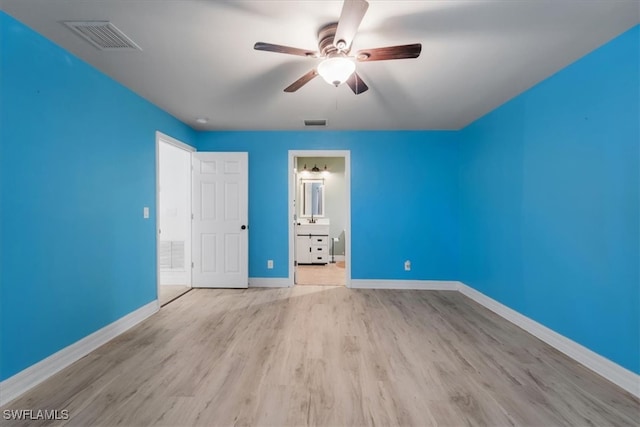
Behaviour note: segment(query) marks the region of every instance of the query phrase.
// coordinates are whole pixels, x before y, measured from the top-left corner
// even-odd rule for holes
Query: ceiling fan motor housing
[[[337,23],[331,23],[321,28],[318,33],[318,38],[319,42],[318,45],[321,56],[325,57],[329,57],[333,54],[341,53],[348,54],[349,50],[342,49],[338,50],[334,44],[334,39],[337,27]],[[346,48],[346,43],[342,42],[345,46]]]

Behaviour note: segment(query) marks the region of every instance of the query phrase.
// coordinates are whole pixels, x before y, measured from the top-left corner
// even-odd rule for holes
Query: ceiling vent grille
[[[141,48],[136,44],[109,21],[65,21],[64,24],[77,34],[97,48],[101,50],[141,50]]]
[[[325,119],[305,119],[304,122],[305,126],[327,126],[327,120]]]

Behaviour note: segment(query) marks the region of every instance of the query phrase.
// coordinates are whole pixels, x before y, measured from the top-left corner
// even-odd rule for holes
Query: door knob
[[[242,225],[241,228],[243,230],[247,229],[247,226],[246,225]]]

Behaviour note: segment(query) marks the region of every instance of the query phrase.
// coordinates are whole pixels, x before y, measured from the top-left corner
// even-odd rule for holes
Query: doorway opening
[[[165,305],[190,291],[192,286],[191,267],[191,153],[196,150],[188,145],[161,133],[157,131],[156,135],[157,205],[157,296],[161,306]]]
[[[290,285],[350,286],[351,278],[350,203],[350,152],[346,150],[290,150],[289,155],[289,225],[289,258],[290,266],[289,277]]]

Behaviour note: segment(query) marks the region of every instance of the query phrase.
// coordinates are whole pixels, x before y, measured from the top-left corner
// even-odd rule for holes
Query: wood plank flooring
[[[160,305],[163,306],[191,290],[191,286],[181,285],[161,285],[159,288],[159,293],[158,297]]]
[[[298,286],[284,289],[212,290],[195,289],[162,309],[159,313],[92,353],[2,409],[67,409],[71,418],[53,424],[81,426],[228,426],[232,425],[271,426],[362,426],[366,425],[441,426],[634,426],[640,418],[639,400],[457,292],[354,290],[343,287]],[[27,423],[7,422],[3,425],[51,425],[44,421]]]

